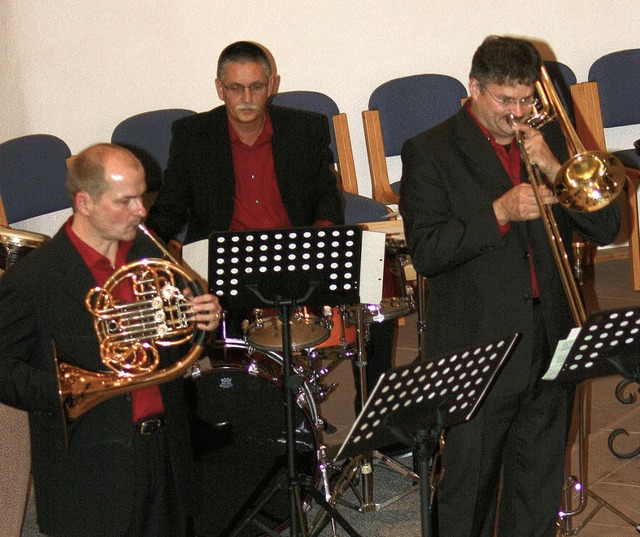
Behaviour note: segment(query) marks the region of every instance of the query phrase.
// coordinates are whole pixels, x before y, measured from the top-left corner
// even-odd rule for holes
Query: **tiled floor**
[[[588,416],[587,427],[589,431],[587,445],[588,490],[600,496],[635,522],[640,524],[640,458],[620,459],[613,455],[607,445],[608,436],[613,429],[621,427],[629,432],[629,438],[621,436],[616,439],[615,448],[622,452],[628,452],[640,447],[640,403],[624,405],[616,400],[614,390],[621,377],[607,377],[590,381],[586,386]],[[631,290],[629,261],[625,258],[602,261],[585,273],[585,293],[588,311],[640,305],[640,293]],[[337,382],[338,386],[321,406],[320,411],[324,418],[337,428],[337,432],[324,438],[328,446],[339,445],[345,438],[354,420],[353,398],[354,388],[351,364],[344,360],[325,379],[326,383]],[[566,534],[579,534],[586,537],[602,537],[639,535],[634,527],[603,506],[584,527],[579,526],[598,504],[589,493],[586,508],[581,514],[571,518],[571,524],[565,527]],[[408,363],[417,356],[417,318],[415,314],[407,317],[404,325],[398,331],[395,359],[396,366]],[[576,471],[574,466],[578,449],[575,441],[572,448],[572,474]],[[627,395],[636,393],[637,384],[626,390]]]

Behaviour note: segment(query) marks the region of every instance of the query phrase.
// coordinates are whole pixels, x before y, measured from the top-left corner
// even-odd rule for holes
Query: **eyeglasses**
[[[513,98],[501,96],[499,97],[495,96],[487,87],[483,86],[483,89],[492,97],[495,102],[504,107],[514,107],[520,105],[526,107],[535,106],[538,102],[536,98],[533,96],[526,97],[518,100]]]
[[[256,82],[246,86],[241,84],[235,83],[227,85],[220,81],[221,85],[233,94],[238,95],[244,94],[245,90],[249,90],[253,94],[258,94],[262,92],[267,88],[268,84],[266,83],[260,83]]]

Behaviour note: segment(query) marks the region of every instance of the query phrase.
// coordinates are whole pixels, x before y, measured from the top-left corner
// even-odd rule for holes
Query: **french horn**
[[[170,260],[152,258],[144,259],[125,265],[113,273],[103,286],[90,289],[84,303],[94,319],[94,327],[99,343],[100,357],[106,371],[85,370],[60,360],[54,342],[53,352],[57,370],[59,394],[66,420],[74,421],[100,403],[118,395],[146,387],[168,382],[179,377],[198,360],[204,349],[205,333],[197,328],[191,299],[180,290],[186,285],[196,297],[203,292],[197,277],[177,262],[160,242],[141,223],[140,228]],[[158,370],[160,362],[159,348],[186,344],[190,339],[192,344],[187,354],[167,368]],[[131,303],[114,299],[113,291],[119,285],[130,285],[134,299]]]

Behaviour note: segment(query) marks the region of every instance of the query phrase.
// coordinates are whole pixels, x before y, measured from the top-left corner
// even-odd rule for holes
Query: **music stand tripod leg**
[[[283,386],[285,398],[287,453],[287,461],[289,484],[290,514],[290,536],[297,537],[300,533],[303,537],[307,537],[302,501],[300,477],[297,468],[295,434],[294,396],[291,379],[293,373],[291,355],[290,317],[292,310],[291,304],[282,302],[279,306],[282,317],[283,359],[283,375],[284,379]]]

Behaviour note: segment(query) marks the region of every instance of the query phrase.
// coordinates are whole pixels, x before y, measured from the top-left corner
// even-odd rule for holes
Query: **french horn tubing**
[[[141,223],[139,227],[170,260],[151,258],[130,263],[117,270],[102,286],[91,289],[86,296],[85,304],[94,319],[94,327],[99,343],[100,358],[107,371],[89,371],[61,361],[53,342],[53,353],[57,370],[59,394],[66,420],[73,421],[98,404],[115,396],[135,390],[168,382],[179,377],[198,360],[204,349],[205,333],[196,328],[195,314],[190,299],[180,289],[187,285],[195,296],[203,293],[201,285],[191,272],[182,267],[153,235]],[[159,348],[184,344],[190,340],[192,344],[187,354],[167,368],[158,370],[160,359]],[[130,285],[135,299],[131,302],[120,302],[114,298],[112,292],[118,285]]]

